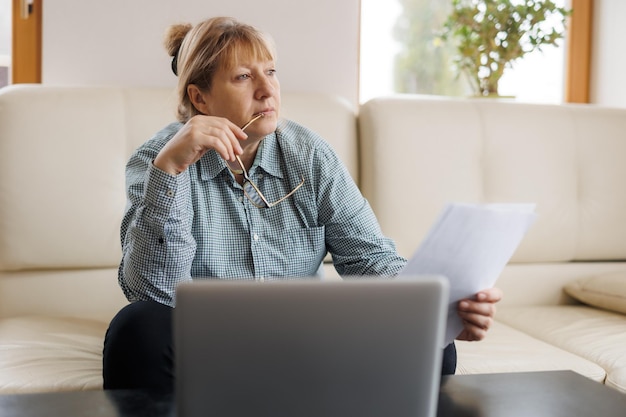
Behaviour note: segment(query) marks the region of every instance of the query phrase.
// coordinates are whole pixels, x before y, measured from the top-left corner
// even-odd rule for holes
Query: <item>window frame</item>
[[[570,15],[569,21],[567,58],[565,80],[565,102],[570,103],[590,103],[590,86],[591,66],[593,25],[592,27],[594,2],[592,0],[571,0],[570,8],[575,11]]]

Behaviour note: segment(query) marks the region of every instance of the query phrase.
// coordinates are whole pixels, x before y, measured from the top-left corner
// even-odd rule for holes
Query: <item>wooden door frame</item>
[[[42,79],[42,0],[12,0],[12,37],[11,84],[24,83],[41,83]]]
[[[592,51],[593,19],[594,0],[571,0],[571,8],[573,11],[569,20],[567,59],[565,79],[565,102],[574,103],[590,103],[590,84]]]

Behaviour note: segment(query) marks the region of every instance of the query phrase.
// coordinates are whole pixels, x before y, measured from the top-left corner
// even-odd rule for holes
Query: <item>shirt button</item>
[[[264,277],[261,277],[257,280],[262,283],[264,282]]]
[[[263,174],[259,174],[258,177],[260,179],[264,178],[263,177]]]
[[[173,197],[175,193],[174,192],[172,189],[168,189],[166,192],[166,195],[169,197]]]
[[[243,197],[239,197],[238,200],[240,203],[243,202]]]
[[[259,239],[258,233],[257,235],[256,233],[253,235],[253,239],[256,241],[260,240]]]

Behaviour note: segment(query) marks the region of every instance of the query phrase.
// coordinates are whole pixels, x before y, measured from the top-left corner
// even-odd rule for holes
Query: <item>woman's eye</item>
[[[250,78],[250,74],[240,74],[242,75],[238,75],[237,78],[239,80],[245,80]]]
[[[268,75],[272,76],[276,75],[277,71],[276,69],[271,69],[267,71]]]

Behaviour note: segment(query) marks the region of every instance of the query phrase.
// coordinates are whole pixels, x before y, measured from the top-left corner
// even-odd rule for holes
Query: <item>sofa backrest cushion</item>
[[[512,259],[518,262],[552,262],[590,260],[626,260],[626,109],[610,109],[587,105],[538,105],[483,99],[462,99],[409,96],[376,98],[362,106],[359,117],[361,148],[361,187],[378,217],[384,232],[395,240],[402,255],[411,256],[447,202],[490,203],[503,202],[536,203],[538,217]]]
[[[120,258],[119,227],[125,204],[124,172],[126,161],[134,149],[175,118],[176,99],[172,88],[75,87],[36,85],[14,85],[0,90],[0,271],[22,270],[111,267],[117,265]],[[344,101],[333,97],[308,94],[283,94],[284,116],[292,114],[295,121],[300,121],[319,133],[335,147],[355,177],[358,171],[356,155],[356,123],[354,110]]]

